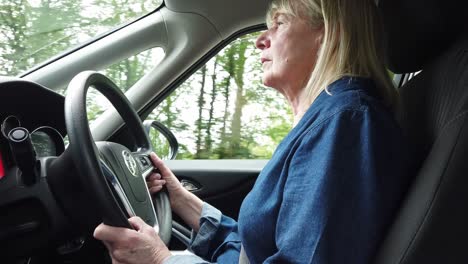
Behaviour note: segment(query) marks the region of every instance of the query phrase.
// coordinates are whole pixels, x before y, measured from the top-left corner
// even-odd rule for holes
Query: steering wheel
[[[105,224],[118,227],[132,228],[127,219],[132,216],[139,216],[148,224],[154,227],[163,241],[168,244],[171,236],[172,226],[172,215],[168,196],[166,191],[159,192],[153,200],[146,185],[145,177],[151,173],[154,168],[149,157],[151,150],[151,144],[139,117],[124,94],[110,79],[99,73],[91,71],[86,71],[75,76],[69,84],[65,102],[65,120],[70,144],[69,148],[71,156],[79,175],[81,182],[85,183],[87,192],[96,204],[98,209],[102,212],[102,219]],[[106,141],[102,142],[94,142],[90,131],[86,109],[86,94],[91,85],[106,97],[115,108],[126,124],[137,148],[131,150],[120,144]]]

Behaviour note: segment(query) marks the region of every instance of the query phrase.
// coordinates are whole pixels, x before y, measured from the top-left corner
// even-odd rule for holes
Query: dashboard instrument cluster
[[[30,141],[34,152],[34,157],[39,158],[53,156],[59,156],[65,149],[65,143],[63,137],[57,129],[49,126],[41,126],[36,128],[31,132],[21,126],[21,120],[15,116],[8,116],[2,123],[1,128],[2,136],[9,142],[14,144],[22,140]]]

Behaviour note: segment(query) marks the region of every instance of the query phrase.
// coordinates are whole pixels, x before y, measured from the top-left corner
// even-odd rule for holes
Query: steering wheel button
[[[145,166],[145,168],[149,166],[149,160],[148,162],[147,158],[143,157],[140,157],[140,161],[143,166],[144,168]]]

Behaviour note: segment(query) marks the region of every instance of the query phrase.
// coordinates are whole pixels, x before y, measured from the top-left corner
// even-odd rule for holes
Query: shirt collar
[[[346,76],[341,78],[330,84],[327,88],[328,92],[332,94],[337,94],[345,91],[356,90],[362,90],[374,97],[377,97],[377,93],[374,80],[370,78],[362,77]],[[326,94],[326,91],[321,92]]]

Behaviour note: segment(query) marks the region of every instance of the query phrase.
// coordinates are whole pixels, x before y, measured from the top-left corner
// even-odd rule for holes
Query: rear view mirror
[[[157,121],[153,120],[147,120],[143,122],[143,124],[146,132],[148,136],[152,146],[153,150],[161,159],[166,160],[170,160],[175,159],[177,154],[179,145],[177,140],[172,132],[165,126],[161,123]]]

